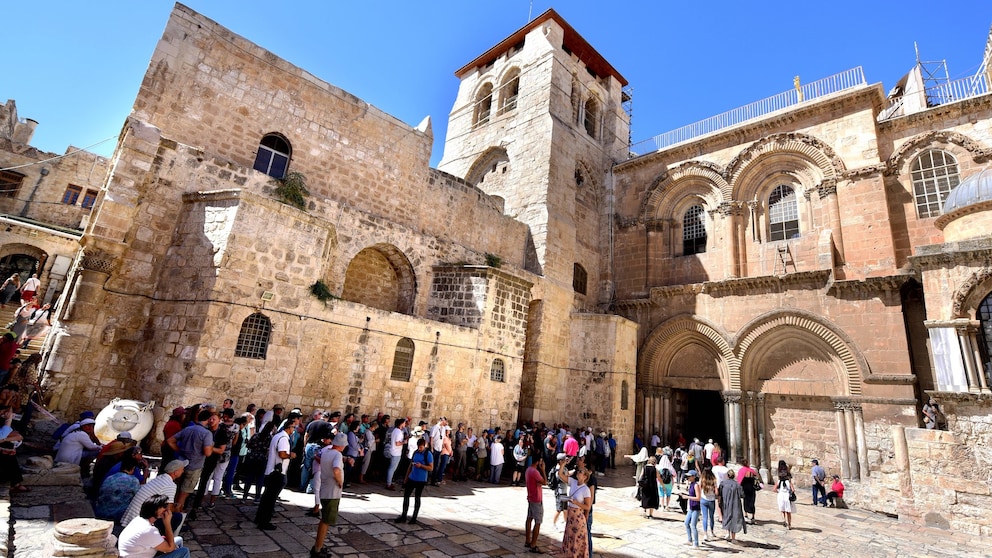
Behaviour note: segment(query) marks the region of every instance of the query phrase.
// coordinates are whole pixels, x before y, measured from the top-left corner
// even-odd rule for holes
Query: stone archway
[[[378,244],[361,250],[350,262],[346,272],[342,295],[343,299],[388,311],[409,314],[413,312],[416,293],[416,276],[408,258],[395,246],[387,244]]]

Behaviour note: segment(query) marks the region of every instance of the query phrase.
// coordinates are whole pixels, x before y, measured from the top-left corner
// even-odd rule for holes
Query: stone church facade
[[[527,419],[611,429],[626,449],[634,434],[717,438],[735,462],[745,458],[766,471],[783,458],[802,482],[814,457],[848,483],[852,504],[988,536],[990,471],[987,309],[992,283],[989,191],[980,172],[992,155],[992,95],[933,99],[909,79],[892,95],[855,72],[830,91],[802,89],[775,111],[635,155],[630,144],[627,80],[553,10],[543,14],[455,72],[460,81],[440,165],[430,168],[431,120],[413,128],[178,4],[155,51],[108,168],[99,200],[83,234],[45,362],[54,410],[71,413],[121,396],[154,401],[161,408],[230,396],[238,401],[407,415],[427,421],[442,415],[480,427],[505,426]],[[296,171],[304,175],[310,194],[300,208],[280,202],[279,179]],[[944,404],[950,431],[920,429],[919,408],[930,393]],[[950,487],[933,474],[950,465],[965,481]]]

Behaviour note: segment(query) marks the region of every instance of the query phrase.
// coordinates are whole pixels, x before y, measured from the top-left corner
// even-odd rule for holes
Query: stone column
[[[742,453],[741,445],[743,436],[741,404],[741,391],[728,391],[723,394],[724,403],[725,402],[728,427],[729,461],[737,463]]]
[[[642,420],[642,424],[643,430],[642,434],[643,438],[642,441],[646,444],[648,443],[650,434],[649,432],[650,428],[650,389],[642,389],[641,392]]]
[[[860,480],[860,471],[858,455],[858,442],[853,407],[849,404],[844,404],[844,414],[845,430],[846,434],[848,461],[848,466],[853,480]]]
[[[671,388],[664,387],[659,390],[661,395],[661,435],[663,445],[668,445],[668,443],[671,438],[671,422],[672,392]]]
[[[969,324],[960,324],[955,328],[960,346],[961,355],[963,359],[968,381],[968,391],[971,393],[980,393],[981,389],[975,365],[972,348],[969,337]]]
[[[116,258],[111,254],[92,249],[84,250],[84,254],[77,264],[75,276],[72,283],[72,291],[65,309],[61,316],[62,321],[70,322],[85,317],[92,317],[96,316],[101,307],[104,296],[104,285],[111,274],[117,267]]]
[[[842,479],[851,479],[851,470],[849,464],[849,458],[846,422],[844,416],[844,403],[834,401],[834,405],[837,424],[838,440],[838,444],[840,456],[841,472]]]
[[[827,223],[830,228],[838,258],[834,265],[839,265],[843,263],[844,259],[844,246],[837,191],[836,179],[828,179],[817,186],[817,190],[819,199],[824,202],[823,207],[827,216]]]
[[[655,284],[656,279],[654,270],[658,259],[658,255],[670,245],[666,240],[665,236],[670,226],[666,226],[667,220],[653,219],[646,223],[645,227],[646,243],[646,282],[649,287]]]
[[[859,468],[859,478],[866,479],[869,475],[868,453],[865,433],[864,428],[863,412],[860,405],[852,406],[852,414],[854,419],[857,451],[857,460]]]
[[[722,232],[725,239],[723,245],[727,248],[724,260],[724,264],[725,268],[724,277],[729,278],[740,277],[740,240],[738,232],[738,222],[739,206],[731,202],[723,202],[717,209],[712,212],[713,217],[717,215],[722,216]]]
[[[756,420],[755,411],[755,392],[748,392],[745,401],[745,452],[748,457],[750,466],[757,468],[760,467],[758,450]]]
[[[977,385],[969,385],[969,391],[974,392],[975,388],[981,393],[990,393],[986,373],[979,348],[979,343],[977,337],[977,333],[981,323],[977,321],[970,321],[967,325],[958,329],[959,335],[961,335],[962,347],[962,354],[967,365],[972,368],[977,379]],[[969,378],[971,378],[971,374],[969,370]]]
[[[770,463],[768,445],[767,447],[766,426],[765,394],[759,392],[756,396],[756,408],[757,428],[758,434],[757,438],[758,444],[758,452],[760,461],[759,471],[764,483],[769,482],[769,469]]]

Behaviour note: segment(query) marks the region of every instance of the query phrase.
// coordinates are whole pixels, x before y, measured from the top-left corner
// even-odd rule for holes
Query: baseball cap
[[[337,433],[332,441],[332,445],[337,446],[348,446],[348,435],[342,432]]]
[[[694,470],[690,470],[685,473],[686,476],[691,477],[697,476],[697,472]]]
[[[95,418],[95,414],[91,411],[84,411],[80,413],[80,420],[89,419]]]

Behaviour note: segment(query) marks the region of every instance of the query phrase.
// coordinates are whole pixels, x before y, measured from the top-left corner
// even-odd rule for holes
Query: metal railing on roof
[[[867,85],[862,67],[859,66],[822,79],[802,85],[798,89],[794,89],[757,101],[682,127],[634,144],[630,145],[630,156],[637,156],[649,153],[723,129],[743,123],[792,106],[834,93]]]

